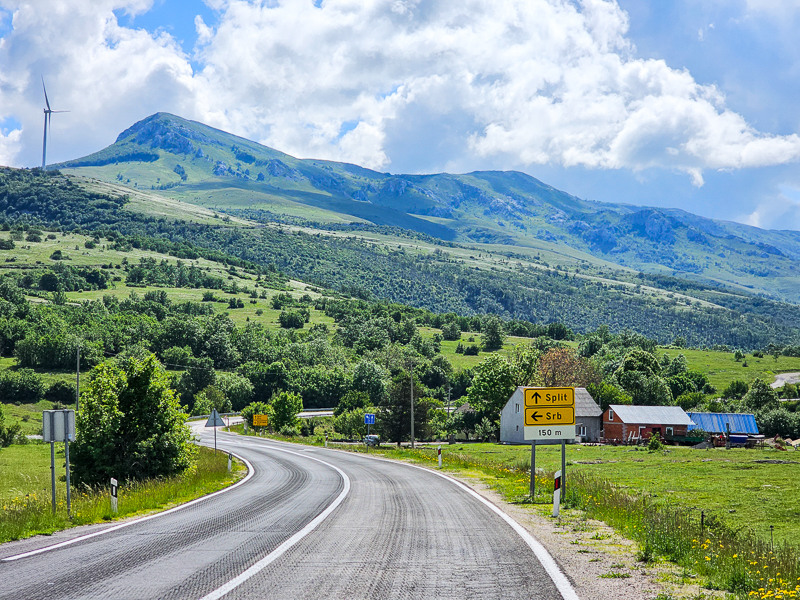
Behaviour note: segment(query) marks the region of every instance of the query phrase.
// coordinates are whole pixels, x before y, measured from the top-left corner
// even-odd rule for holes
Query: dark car
[[[368,446],[380,446],[380,439],[378,435],[366,435],[362,441]]]

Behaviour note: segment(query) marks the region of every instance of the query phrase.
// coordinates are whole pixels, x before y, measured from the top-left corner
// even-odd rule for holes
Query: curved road
[[[294,445],[218,432],[218,445],[248,460],[255,469],[247,482],[189,506],[84,539],[79,536],[110,528],[104,525],[0,545],[0,599],[214,599],[438,599],[493,598],[557,600],[578,598],[559,573],[561,593],[526,541],[497,512],[456,483],[425,470],[355,454]],[[73,543],[31,555],[20,555],[72,539]],[[202,444],[213,444],[212,430],[202,432]]]

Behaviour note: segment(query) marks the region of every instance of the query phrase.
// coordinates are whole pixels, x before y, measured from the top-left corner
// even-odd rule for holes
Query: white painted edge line
[[[270,553],[233,579],[200,599],[201,600],[217,600],[257,574],[280,557],[303,538],[310,533],[330,515],[341,503],[350,491],[350,480],[346,473],[334,465],[314,457],[273,446],[262,445],[269,449],[296,455],[306,459],[315,461],[332,468],[343,477],[343,490],[328,507],[299,531],[286,540]]]
[[[384,461],[425,471],[449,481],[472,496],[499,516],[512,527],[517,534],[522,538],[531,549],[551,579],[564,600],[580,600],[572,585],[546,548],[538,541],[520,524],[496,505],[463,483],[448,475],[425,467],[400,461],[349,452],[333,448],[329,450],[340,452],[346,452],[350,455],[373,460]]]
[[[520,524],[496,505],[459,481],[445,474],[417,465],[406,463],[399,463],[407,466],[425,471],[447,480],[468,493],[485,505],[510,525],[514,530],[529,546],[555,585],[564,600],[580,600],[571,583],[544,546],[539,542]]]
[[[227,451],[246,464],[249,473],[241,480],[230,486],[173,508],[126,522],[106,529],[67,540],[56,544],[20,554],[4,558],[0,561],[5,562],[14,561],[57,549],[92,538],[112,532],[146,521],[167,515],[189,507],[214,497],[230,491],[247,482],[254,474],[254,469],[251,463],[246,459],[233,452]]]

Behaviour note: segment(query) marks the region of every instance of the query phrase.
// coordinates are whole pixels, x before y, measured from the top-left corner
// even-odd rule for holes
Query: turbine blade
[[[51,110],[50,113],[68,113],[72,111],[62,110]]]
[[[42,81],[44,93],[47,109],[49,111],[50,111],[50,107],[48,97],[47,97],[45,84],[42,75]]]

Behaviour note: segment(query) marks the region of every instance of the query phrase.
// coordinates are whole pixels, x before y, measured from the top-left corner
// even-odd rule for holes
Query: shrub
[[[655,433],[651,435],[648,444],[648,452],[660,452],[663,448],[663,446],[660,435],[661,434]]]
[[[295,426],[286,425],[281,427],[278,433],[283,436],[290,437],[296,437],[300,436],[300,432],[299,428]]]
[[[450,341],[455,341],[460,340],[462,332],[460,327],[457,322],[453,321],[445,324],[441,327],[443,339]]]
[[[250,427],[254,427],[253,420],[253,416],[257,414],[262,415],[268,415],[271,427],[273,424],[273,411],[271,406],[265,402],[257,401],[251,403],[241,411],[241,415],[246,421]]]
[[[746,382],[739,380],[733,380],[722,393],[723,397],[729,399],[741,399],[748,391],[749,387]]]
[[[76,416],[77,438],[71,449],[73,474],[76,482],[91,485],[106,484],[112,476],[122,481],[147,479],[183,473],[193,465],[197,452],[190,429],[185,424],[186,415],[181,411],[177,395],[169,386],[169,377],[155,356],[151,354],[142,359],[132,357],[122,360],[104,362],[96,367],[81,397],[81,409]]]
[[[282,328],[291,329],[298,329],[303,328],[305,321],[304,316],[298,311],[288,310],[290,311],[282,311],[279,316],[279,323]]]

